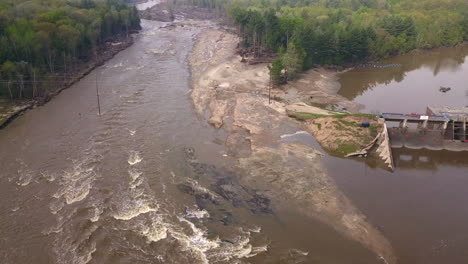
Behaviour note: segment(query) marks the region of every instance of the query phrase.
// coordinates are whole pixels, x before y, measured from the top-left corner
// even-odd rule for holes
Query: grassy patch
[[[344,155],[355,152],[359,150],[360,150],[359,146],[355,144],[349,143],[340,143],[335,151],[340,154]]]
[[[303,112],[293,113],[293,117],[297,119],[297,120],[304,121],[310,120],[323,117],[327,117],[327,115],[319,114],[309,113]]]
[[[346,126],[344,126],[339,122],[337,120],[333,120],[334,127],[336,130],[343,131],[347,130],[348,129],[344,127]]]
[[[339,118],[339,122],[346,126],[355,127],[361,127],[361,124],[355,123],[357,122],[352,122],[340,119]]]
[[[328,115],[323,114],[319,114],[303,112],[298,112],[293,114],[290,116],[298,120],[303,121],[311,120],[319,118],[328,117],[341,117],[345,115],[345,114],[337,112],[330,112],[330,114]]]

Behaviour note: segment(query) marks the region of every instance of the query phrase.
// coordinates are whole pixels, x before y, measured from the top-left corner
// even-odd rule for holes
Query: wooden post
[[[99,95],[98,84],[98,73],[96,69],[96,92],[97,98],[98,110],[99,116],[101,116],[100,101]]]

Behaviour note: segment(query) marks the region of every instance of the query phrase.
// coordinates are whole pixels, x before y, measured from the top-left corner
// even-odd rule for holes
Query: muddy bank
[[[18,116],[28,109],[32,108],[33,104],[30,102],[6,102],[0,101],[0,129],[4,128],[5,127]]]
[[[97,67],[102,65],[107,61],[114,57],[119,52],[127,48],[133,44],[133,37],[119,36],[103,44],[96,53],[97,57],[88,62],[75,65],[74,64],[73,71],[68,73],[68,79],[62,83],[61,83],[53,90],[48,92],[43,96],[32,100],[11,102],[0,102],[0,129],[4,128],[12,121],[26,111],[35,107],[45,104],[62,91],[68,88],[80,80]]]
[[[156,4],[150,7],[143,10],[140,10],[140,17],[144,19],[165,22],[172,22],[175,18],[172,7],[168,2],[164,1],[158,1]]]
[[[159,21],[164,22],[171,22],[175,20],[185,20],[189,19],[200,20],[215,20],[217,19],[222,20],[226,19],[223,12],[219,10],[215,10],[207,8],[203,8],[178,4],[175,4],[171,1],[162,0],[160,1],[155,1],[154,5],[150,7],[140,11],[140,15],[143,19]]]
[[[238,177],[241,184],[257,190],[258,194],[272,201],[273,207],[287,206],[292,202],[300,213],[307,217],[318,219],[332,227],[341,234],[358,242],[375,253],[385,263],[396,263],[396,257],[390,244],[380,231],[370,224],[365,217],[341,192],[326,171],[321,160],[322,154],[310,146],[282,140],[304,129],[303,124],[287,116],[287,105],[297,102],[318,102],[328,104],[338,104],[352,110],[357,110],[359,106],[335,94],[338,90],[336,74],[320,69],[307,72],[298,80],[289,84],[281,89],[273,89],[272,94],[275,100],[268,102],[269,72],[265,63],[252,65],[241,63],[241,58],[235,52],[238,41],[238,37],[223,30],[207,30],[200,34],[189,60],[192,68],[193,91],[191,97],[198,113],[206,118],[211,125],[229,132],[226,142],[228,154],[238,159],[237,170],[241,172]]]

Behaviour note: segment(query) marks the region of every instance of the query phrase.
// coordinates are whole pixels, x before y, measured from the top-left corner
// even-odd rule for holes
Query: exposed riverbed
[[[351,258],[363,263],[379,263],[378,257],[362,245],[312,217],[305,217],[300,205],[285,200],[281,203],[271,201],[270,196],[240,182],[234,166],[235,162],[224,145],[228,135],[222,130],[215,129],[197,115],[188,94],[190,90],[190,78],[187,58],[198,32],[211,25],[191,21],[183,27],[162,28],[164,23],[143,21],[143,30],[135,38],[135,44],[120,53],[45,105],[28,112],[0,132],[1,149],[0,206],[0,263],[7,263],[265,263],[276,263],[279,259],[286,263],[307,263],[311,261],[326,263],[342,263]],[[102,116],[97,115],[96,78],[100,92]],[[294,133],[294,127],[284,131]]]
[[[393,252],[387,251],[387,239],[400,263],[463,263],[468,261],[463,247],[468,243],[467,210],[468,195],[465,190],[468,183],[466,153],[458,153],[399,150],[395,153],[397,169],[393,174],[357,161],[327,157],[309,134],[300,130],[300,123],[282,116],[279,101],[268,106],[263,85],[253,98],[240,85],[234,98],[225,83],[218,83],[220,103],[235,99],[235,107],[228,115],[236,116],[239,129],[229,130],[213,128],[220,119],[204,115],[190,97],[191,77],[187,60],[199,33],[215,26],[207,22],[189,21],[168,28],[164,23],[143,20],[143,31],[135,37],[135,44],[115,57],[43,106],[28,112],[0,132],[0,250],[0,263],[294,263],[383,263],[375,252],[383,252],[393,257]],[[95,89],[96,75],[101,95],[102,117],[97,116]],[[248,85],[262,83],[262,71],[254,67],[250,72],[253,79]],[[222,110],[224,105],[208,101],[208,108]],[[255,116],[243,111],[246,103],[252,105]],[[222,123],[229,128],[236,119],[228,118]],[[193,76],[200,76],[210,65],[199,72],[193,70]],[[253,132],[246,143],[246,130]],[[356,226],[367,231],[353,231]],[[317,186],[324,188],[316,193]]]

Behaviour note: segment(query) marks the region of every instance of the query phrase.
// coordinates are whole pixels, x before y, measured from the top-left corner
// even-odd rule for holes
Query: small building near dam
[[[428,106],[426,115],[413,114],[383,113],[382,116],[387,123],[397,123],[394,126],[390,125],[388,131],[390,142],[392,148],[400,148],[404,147],[414,149],[420,149],[425,148],[433,150],[468,151],[468,107],[457,108]]]

